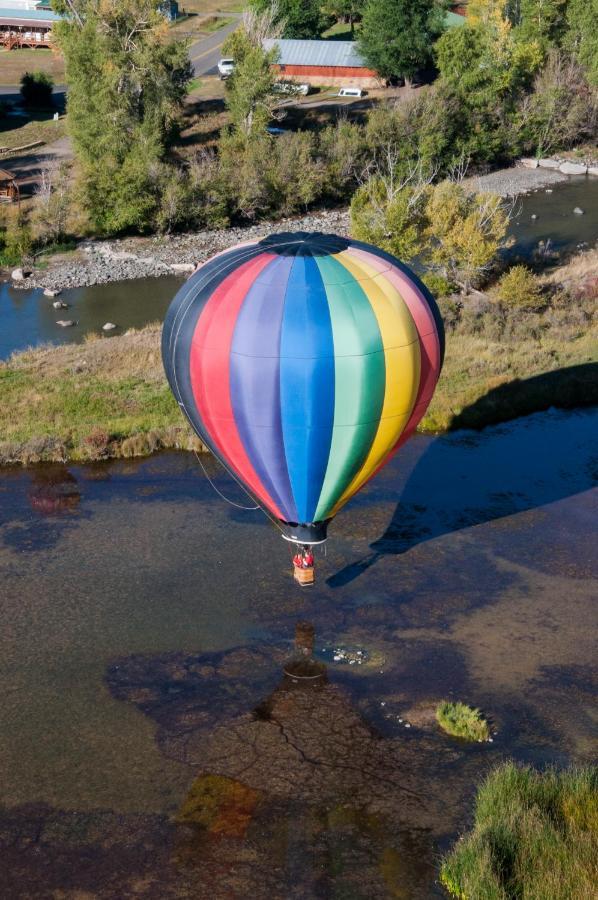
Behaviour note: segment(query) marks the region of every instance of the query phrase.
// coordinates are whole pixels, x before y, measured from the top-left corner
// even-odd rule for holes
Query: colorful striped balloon
[[[443,360],[443,325],[435,303],[427,289],[405,265],[371,245],[319,233],[280,234],[222,252],[201,266],[178,293],[167,313],[162,340],[163,362],[173,393],[197,434],[257,502],[281,523],[288,538],[307,543],[325,540],[327,523],[415,429],[431,400]]]

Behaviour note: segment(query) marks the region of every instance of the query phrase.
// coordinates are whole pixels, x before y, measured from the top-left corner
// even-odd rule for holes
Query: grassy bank
[[[159,345],[161,326],[157,324],[110,339],[95,337],[82,344],[27,351],[16,355],[6,364],[0,366],[0,460],[3,464],[72,459],[92,460],[112,457],[145,455],[161,448],[201,449],[201,445],[186,426],[168,386],[162,368]]]
[[[183,420],[166,382],[160,356],[160,325],[114,337],[92,336],[83,344],[32,350],[17,354],[0,366],[0,464],[27,463],[41,460],[92,459],[146,454],[158,449],[199,447]],[[589,276],[573,279],[571,288],[563,289],[571,267],[561,267],[559,280],[554,273],[548,286],[553,293],[539,312],[505,307],[489,295],[442,302],[447,329],[447,350],[444,370],[433,401],[421,427],[425,430],[441,431],[456,428],[476,428],[554,406],[569,407],[598,403],[598,378],[596,374],[598,339],[595,317],[597,303],[595,266],[588,266]],[[570,264],[580,270],[580,259]]]
[[[598,843],[598,769],[589,769],[539,773],[530,768],[520,768],[508,762],[490,774],[478,791],[473,829],[458,842],[442,863],[441,880],[452,896],[468,900],[509,900],[522,897],[552,900],[574,900],[595,896]]]

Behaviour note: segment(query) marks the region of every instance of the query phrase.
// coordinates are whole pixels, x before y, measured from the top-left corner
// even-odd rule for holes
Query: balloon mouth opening
[[[282,528],[282,537],[287,541],[303,545],[318,544],[324,543],[327,538],[327,529],[330,519],[322,522],[302,524],[285,522],[281,522]]]

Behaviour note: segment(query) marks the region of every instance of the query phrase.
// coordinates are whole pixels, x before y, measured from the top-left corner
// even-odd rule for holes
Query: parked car
[[[309,94],[311,89],[310,85],[306,83],[298,83],[290,81],[281,81],[274,82],[273,88],[273,92],[294,95],[300,95],[305,96]]]
[[[231,58],[224,58],[219,60],[217,66],[220,78],[224,79],[231,75],[234,69],[234,60]]]

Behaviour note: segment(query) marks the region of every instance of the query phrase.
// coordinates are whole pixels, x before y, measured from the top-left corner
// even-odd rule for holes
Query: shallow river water
[[[289,548],[260,513],[240,510],[218,499],[191,455],[167,454],[141,461],[4,471],[0,483],[1,710],[0,741],[0,861],[6,898],[410,898],[444,896],[437,882],[438,858],[469,821],[474,787],[492,765],[509,756],[539,765],[588,760],[593,754],[592,633],[596,592],[597,410],[543,413],[484,431],[416,438],[339,516],[332,527],[326,555],[318,556],[316,587],[300,589],[291,580]],[[467,745],[439,733],[433,723],[433,706],[445,697],[477,704],[492,718],[493,743]],[[326,677],[296,683],[284,674],[298,622],[315,627],[315,654],[326,666]],[[209,470],[217,485],[237,502],[244,502],[215,468]]]

